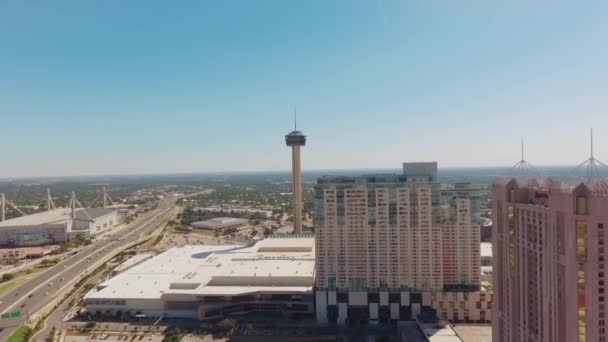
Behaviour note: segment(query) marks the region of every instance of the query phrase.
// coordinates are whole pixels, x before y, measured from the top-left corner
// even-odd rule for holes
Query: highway
[[[95,241],[80,252],[65,259],[56,265],[42,272],[0,297],[0,313],[21,311],[25,319],[51,301],[65,284],[86,273],[95,261],[117,250],[122,249],[129,244],[152,232],[159,224],[175,207],[175,199],[161,201],[156,209],[147,213],[125,228],[109,237],[107,236]],[[6,341],[11,334],[15,331],[17,327],[11,327],[0,331],[0,341]]]

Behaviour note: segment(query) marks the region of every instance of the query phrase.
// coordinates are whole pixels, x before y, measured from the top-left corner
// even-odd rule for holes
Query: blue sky
[[[0,132],[1,142],[0,177],[62,175],[267,170],[284,170],[290,168],[290,154],[282,138],[292,127],[293,106],[297,106],[299,127],[310,137],[303,153],[303,169],[376,168],[398,168],[402,161],[438,160],[441,166],[498,166],[514,164],[519,158],[519,142],[522,136],[526,139],[528,161],[538,165],[573,164],[587,158],[589,127],[595,127],[598,158],[608,161],[608,6],[608,2],[385,0],[361,1],[128,1],[4,0],[0,2]]]

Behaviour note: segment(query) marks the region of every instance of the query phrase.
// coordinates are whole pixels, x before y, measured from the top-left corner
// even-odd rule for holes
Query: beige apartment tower
[[[471,322],[486,322],[490,320],[490,307],[491,295],[480,291],[479,226],[471,221],[469,198],[457,198],[453,203],[455,216],[445,218],[439,208],[440,185],[436,180],[436,163],[406,163],[403,174],[364,175],[359,177],[329,176],[319,178],[315,187],[314,218],[317,257],[316,298],[316,320],[322,324],[336,324],[414,320],[420,315],[434,315],[454,321]]]

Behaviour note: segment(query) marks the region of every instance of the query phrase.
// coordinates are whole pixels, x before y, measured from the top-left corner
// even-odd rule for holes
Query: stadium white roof
[[[70,209],[57,209],[56,210],[48,211],[43,212],[19,217],[7,220],[0,222],[0,227],[7,227],[30,226],[48,224],[55,223],[66,222],[69,218]]]
[[[314,237],[302,238],[271,238],[262,240],[250,247],[239,245],[210,246],[204,245],[175,247],[132,268],[99,285],[96,291],[92,291],[87,294],[86,299],[159,299],[163,296],[175,296],[226,295],[237,295],[263,291],[280,292],[301,292],[312,291],[314,280],[315,257],[314,252]]]
[[[10,228],[18,227],[37,226],[51,224],[65,223],[70,219],[71,211],[69,208],[54,209],[56,210],[47,211],[19,217],[0,222],[0,228],[5,227],[12,227]],[[77,220],[88,220],[89,218],[93,219],[107,215],[115,211],[114,209],[94,208],[88,208],[82,209],[80,208],[76,210]]]
[[[87,208],[83,209],[77,209],[76,212],[76,219],[79,220],[87,220],[91,219],[93,220],[113,213],[116,212],[116,209],[104,208]]]

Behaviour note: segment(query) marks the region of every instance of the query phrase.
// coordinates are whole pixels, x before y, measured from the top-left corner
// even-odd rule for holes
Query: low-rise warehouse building
[[[174,317],[206,319],[256,312],[278,312],[289,316],[314,314],[313,291],[315,262],[314,237],[297,238],[271,238],[262,240],[250,247],[235,245],[211,246],[186,246],[176,247],[123,272],[91,290],[84,298],[86,310],[92,315],[124,315],[144,317]]]
[[[240,218],[222,217],[215,218],[208,220],[195,222],[190,225],[194,228],[200,229],[215,230],[226,230],[232,228],[239,228],[247,224],[249,220]]]
[[[91,208],[87,208],[85,209],[76,210],[76,217],[71,232],[74,234],[81,234],[87,237],[97,235],[106,231],[117,225],[119,220],[117,209]]]
[[[0,249],[0,261],[4,261],[8,259],[14,259],[18,260],[25,259],[41,258],[52,253],[52,252],[60,248],[56,245],[54,246],[45,246],[27,247],[5,248]]]
[[[272,210],[268,210],[249,208],[245,208],[226,206],[215,206],[213,207],[195,207],[191,210],[194,212],[203,213],[211,213],[215,214],[220,213],[226,215],[245,215],[256,218],[261,219],[268,219],[272,217]]]

